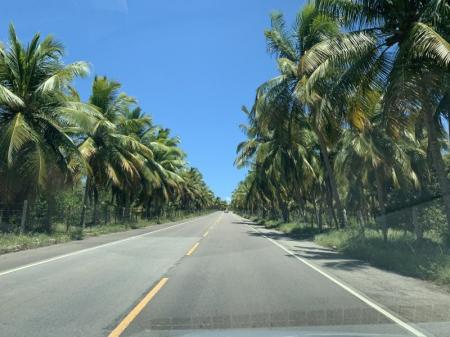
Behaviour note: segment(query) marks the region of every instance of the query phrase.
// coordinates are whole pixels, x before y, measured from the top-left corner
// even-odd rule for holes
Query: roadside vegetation
[[[186,155],[180,147],[180,139],[171,135],[169,129],[153,123],[150,115],[142,111],[136,98],[122,92],[120,83],[105,76],[95,76],[88,100],[82,100],[73,84],[75,79],[88,76],[90,68],[88,63],[82,61],[64,64],[64,46],[50,35],[42,39],[38,33],[27,43],[22,43],[17,37],[14,26],[9,26],[9,42],[0,45],[0,252],[32,247],[126,229],[202,213],[207,210],[224,208],[225,203],[214,195],[207,186],[200,172],[186,163]]]
[[[35,248],[77,240],[81,240],[87,238],[101,235],[127,231],[135,229],[143,228],[157,224],[169,222],[173,222],[192,217],[205,215],[213,211],[211,210],[180,212],[179,214],[157,219],[140,219],[134,222],[126,221],[118,223],[113,223],[99,224],[95,226],[86,227],[83,231],[78,227],[74,227],[68,230],[66,224],[57,223],[52,225],[52,232],[33,232],[17,233],[13,232],[0,234],[0,254],[14,252],[22,250]]]
[[[347,229],[324,228],[320,229],[309,224],[293,221],[285,223],[280,219],[261,219],[257,217],[250,217],[252,221],[269,229],[273,229],[285,233],[289,236],[299,240],[312,240],[319,245],[330,248],[344,254],[346,257],[358,259],[369,262],[373,266],[398,273],[403,275],[428,280],[450,288],[450,250],[439,233],[434,231],[426,231],[422,240],[418,241],[413,233],[404,230],[394,229],[389,229],[388,240],[384,241],[382,233],[374,226],[365,229],[364,236],[358,227],[351,225]]]
[[[235,190],[232,200],[232,208],[249,218],[256,217],[266,224],[296,236],[314,236],[317,242],[379,266],[408,275],[450,284],[450,137],[448,125],[450,118],[450,4],[446,1],[357,1],[317,0],[306,5],[299,11],[292,27],[288,27],[281,13],[272,13],[271,27],[265,31],[268,50],[276,59],[279,75],[258,86],[254,105],[250,108],[242,108],[249,122],[241,127],[247,137],[237,148],[236,166],[248,168],[248,174]]]

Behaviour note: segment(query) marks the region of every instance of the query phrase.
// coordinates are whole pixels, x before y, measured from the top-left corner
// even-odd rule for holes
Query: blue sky
[[[199,168],[208,184],[219,197],[227,198],[245,174],[245,170],[237,170],[233,165],[236,145],[244,138],[237,126],[246,120],[240,110],[242,105],[251,105],[257,85],[276,74],[276,67],[273,59],[267,54],[263,32],[269,25],[269,13],[274,10],[281,10],[291,22],[304,1],[294,0],[38,0],[18,0],[2,3],[2,14],[0,18],[0,40],[6,41],[8,23],[13,22],[22,41],[28,41],[36,31],[43,35],[52,34],[65,45],[67,52],[65,59],[67,63],[77,60],[89,61],[92,66],[92,73],[90,78],[77,81],[77,87],[84,98],[88,97],[92,79],[95,74],[105,75],[122,83],[124,91],[137,98],[143,110],[152,115],[155,123],[171,128],[173,133],[181,138],[183,148],[188,154],[188,160],[191,165]]]

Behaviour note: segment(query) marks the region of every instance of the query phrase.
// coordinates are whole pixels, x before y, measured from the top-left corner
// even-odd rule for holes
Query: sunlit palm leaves
[[[69,164],[74,156],[79,156],[76,145],[66,132],[66,127],[74,126],[75,119],[88,121],[89,115],[74,116],[86,107],[81,104],[73,105],[65,94],[69,89],[69,85],[73,78],[88,75],[88,66],[84,61],[66,65],[62,62],[63,46],[49,35],[43,41],[37,33],[26,47],[18,39],[14,28],[11,24],[9,32],[9,42],[7,47],[0,47],[0,176],[1,186],[7,186],[3,198],[11,201],[18,198],[34,197],[37,193],[48,189],[57,182],[62,183],[73,176],[73,166]],[[14,183],[13,178],[21,177],[21,184]]]
[[[344,219],[343,207],[354,214],[359,213],[385,215],[387,210],[387,200],[400,190],[410,191],[413,199],[421,198],[428,187],[430,174],[438,180],[450,227],[450,183],[448,179],[449,169],[442,157],[445,150],[444,120],[448,121],[450,44],[450,6],[447,0],[414,1],[318,0],[300,10],[293,30],[287,29],[281,14],[271,15],[272,28],[265,32],[269,52],[276,56],[280,75],[258,87],[254,109],[246,112],[250,124],[243,128],[248,138],[238,146],[237,166],[250,166],[251,172],[235,191],[233,204],[240,209],[283,213],[279,199],[285,198],[284,202],[302,213],[305,207],[313,206],[318,223],[317,206],[321,209],[336,207],[340,217]],[[304,150],[295,159],[287,138],[303,145]],[[300,121],[293,132],[301,137],[297,139],[282,125],[291,125],[296,120]],[[297,105],[302,106],[291,115],[285,113]],[[387,226],[385,217],[382,221],[386,239]],[[306,160],[314,173],[304,169]],[[274,152],[274,144],[279,144],[280,152]],[[290,157],[278,157],[282,153],[289,153]],[[344,201],[341,209],[340,195]]]

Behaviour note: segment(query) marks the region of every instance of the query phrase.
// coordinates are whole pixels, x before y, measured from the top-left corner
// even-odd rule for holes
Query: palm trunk
[[[316,200],[317,199],[313,198],[313,207],[314,213],[317,223],[319,230],[322,231],[322,225],[321,220],[319,216],[319,213],[317,207]]]
[[[447,135],[447,140],[449,148],[450,146],[450,112],[447,116],[447,128],[448,126],[447,132],[448,130]]]
[[[323,229],[323,224],[322,211],[322,207],[319,203],[318,215],[319,227],[320,231],[324,230]]]
[[[336,206],[337,214],[339,222],[339,227],[342,228],[346,227],[346,222],[344,213],[340,197],[338,193],[336,180],[334,174],[326,145],[323,136],[319,130],[315,128],[316,133],[318,137],[320,149],[329,181],[333,198]]]
[[[411,208],[411,215],[412,223],[414,228],[416,239],[418,242],[422,242],[423,240],[423,228],[418,218],[418,207],[419,206],[415,205]]]
[[[151,204],[149,199],[146,204],[146,219],[149,220],[150,218],[150,206]]]
[[[97,217],[98,219],[97,212],[97,205],[98,203],[96,198],[94,198],[93,213],[93,222],[92,220],[93,226],[96,226],[97,224]]]
[[[388,229],[386,215],[386,192],[384,184],[384,178],[383,173],[381,168],[376,168],[375,171],[376,180],[377,188],[378,201],[380,210],[380,220],[382,229],[383,239],[386,243],[387,242],[388,236]]]
[[[280,191],[277,191],[277,196],[278,202],[280,206],[283,220],[286,224],[289,220],[289,211],[288,206],[283,199],[281,194]]]
[[[48,233],[51,232],[52,226],[52,216],[53,204],[53,200],[52,195],[48,195],[47,200],[47,211],[45,223],[45,229]]]
[[[335,225],[336,229],[339,229],[339,224],[337,219],[336,216],[333,205],[333,200],[331,190],[329,186],[329,181],[330,180],[326,179],[326,185],[327,183],[326,192],[326,199],[327,209],[329,221],[329,225],[331,226]]]
[[[86,219],[86,211],[88,204],[89,189],[90,181],[90,177],[88,176],[86,180],[85,187],[82,210],[81,214],[80,225],[83,230],[85,229]]]
[[[364,239],[365,237],[365,222],[361,209],[358,209],[357,212],[357,217],[359,224],[361,232],[361,235]]]
[[[424,108],[425,122],[427,130],[428,136],[428,149],[431,156],[432,164],[438,180],[441,193],[443,197],[444,204],[444,208],[447,220],[447,235],[450,239],[450,183],[447,177],[445,166],[442,156],[440,146],[438,141],[436,124],[433,115],[433,110],[431,104],[426,104]]]

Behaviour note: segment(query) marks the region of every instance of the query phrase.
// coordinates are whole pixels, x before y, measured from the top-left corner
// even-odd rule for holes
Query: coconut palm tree
[[[273,181],[271,192],[281,209],[284,221],[289,221],[289,200],[288,195],[295,197],[300,201],[302,192],[300,188],[306,176],[314,176],[314,170],[310,164],[307,148],[311,141],[306,119],[302,111],[302,106],[298,104],[290,104],[288,99],[281,95],[273,97],[259,96],[251,113],[244,109],[252,126],[245,128],[248,136],[252,137],[238,146],[238,157],[235,163],[239,166],[251,162],[261,180],[263,175],[268,182]],[[286,87],[286,95],[291,94]]]
[[[379,222],[380,220],[384,240],[387,241],[388,225],[386,217],[387,211],[387,187],[390,186],[395,189],[412,187],[418,189],[420,185],[418,177],[411,164],[411,151],[415,152],[419,155],[425,155],[420,148],[412,135],[405,131],[400,139],[391,139],[380,124],[375,123],[361,131],[353,128],[345,130],[342,137],[339,151],[335,160],[336,170],[342,178],[347,180],[352,199],[357,199],[354,206],[358,209],[365,209],[368,203],[365,191],[371,191],[371,186],[375,185],[378,202]],[[359,215],[360,221],[363,216]]]
[[[102,117],[97,120],[89,129],[85,130],[86,135],[79,146],[80,151],[90,167],[91,173],[86,177],[84,206],[81,217],[81,226],[85,225],[85,210],[88,204],[89,197],[93,198],[95,210],[98,200],[98,192],[100,187],[111,188],[113,196],[127,207],[129,206],[134,197],[138,195],[141,188],[141,180],[144,178],[152,180],[153,176],[145,164],[147,160],[153,160],[153,152],[141,142],[134,132],[138,126],[149,125],[150,121],[147,117],[127,119],[125,115],[129,113],[130,105],[135,103],[134,99],[124,94],[119,92],[120,84],[105,77],[96,77],[93,83],[91,95],[88,102],[99,111]]]
[[[389,122],[389,132],[395,136],[408,122],[422,119],[427,133],[432,164],[437,176],[443,197],[448,226],[450,232],[450,186],[441,152],[439,123],[440,115],[439,102],[445,101],[447,92],[444,83],[448,82],[448,71],[450,63],[450,45],[448,41],[450,37],[449,21],[450,5],[447,1],[433,0],[415,1],[411,0],[377,1],[354,0],[345,2],[337,0],[317,0],[316,5],[320,12],[342,22],[346,28],[346,32],[322,41],[309,50],[303,59],[302,72],[308,76],[308,86],[313,87],[315,82],[327,76],[336,68],[345,70],[344,74],[333,86],[349,93],[370,88],[384,91],[384,109],[385,117]]]
[[[305,79],[302,72],[302,59],[306,52],[317,43],[323,40],[337,35],[339,31],[337,23],[327,16],[320,14],[312,4],[304,7],[297,15],[297,19],[292,31],[286,31],[283,16],[279,13],[273,13],[271,19],[271,29],[265,32],[269,51],[276,56],[280,71],[280,75],[268,81],[258,88],[258,97],[264,97],[279,102],[281,98],[287,100],[286,104],[300,105],[304,114],[308,116],[308,123],[311,129],[316,135],[321,153],[322,159],[330,188],[331,197],[334,201],[338,216],[340,226],[344,227],[346,222],[342,205],[338,191],[336,180],[330,155],[330,148],[335,141],[336,127],[340,122],[333,120],[336,116],[332,114],[325,115],[322,108],[324,97],[305,92]]]
[[[182,187],[183,181],[181,174],[185,167],[185,154],[179,147],[180,140],[176,137],[170,137],[170,130],[157,127],[152,127],[145,132],[141,138],[141,142],[150,148],[153,152],[154,156],[152,161],[147,161],[148,166],[155,176],[153,181],[143,181],[143,188],[140,199],[142,204],[146,206],[147,212],[153,207],[158,214],[161,213],[163,206],[177,202],[182,192]]]
[[[76,144],[68,134],[68,129],[75,125],[85,124],[97,113],[85,105],[72,101],[68,95],[73,78],[87,76],[89,68],[86,62],[77,62],[67,65],[63,63],[64,47],[50,35],[41,40],[40,34],[35,34],[28,45],[24,46],[18,38],[12,23],[9,28],[9,44],[0,47],[0,172],[1,200],[9,204],[26,199],[33,199],[39,194],[44,194],[50,199],[56,187],[68,182],[78,176],[80,157]],[[46,223],[50,225],[50,215]]]
[[[182,187],[182,191],[180,197],[180,201],[183,208],[189,210],[198,210],[208,208],[213,204],[214,198],[213,194],[208,188],[202,177],[201,173],[195,168],[189,168],[180,173],[183,180]]]

